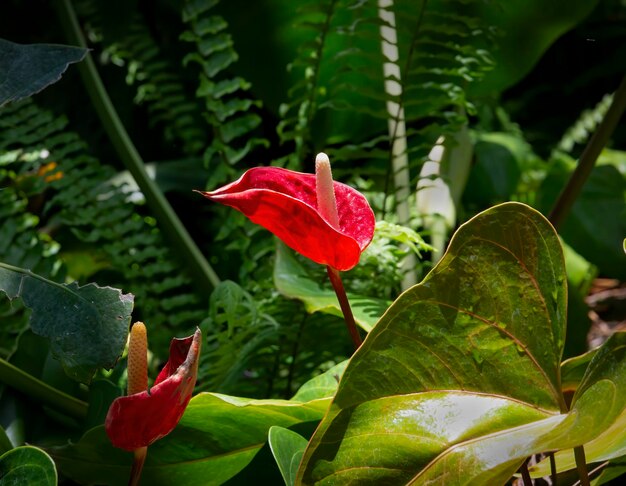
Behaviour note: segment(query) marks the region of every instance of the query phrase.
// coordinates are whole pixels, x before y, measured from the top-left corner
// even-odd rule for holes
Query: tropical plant
[[[626,396],[623,316],[626,220],[626,134],[619,120],[626,106],[626,83],[621,59],[626,42],[626,9],[620,0],[591,1],[367,0],[244,1],[172,0],[118,2],[9,0],[2,5],[0,40],[0,462],[0,480],[31,484],[148,484],[525,484],[551,475],[552,484],[603,484],[624,474]],[[204,200],[198,192],[243,213]]]

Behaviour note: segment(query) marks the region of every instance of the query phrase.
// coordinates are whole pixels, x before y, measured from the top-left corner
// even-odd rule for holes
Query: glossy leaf
[[[337,379],[345,365],[338,365],[327,372],[306,383],[292,400],[256,400],[211,393],[202,393],[192,398],[182,419],[172,433],[150,446],[142,477],[146,484],[162,485],[169,484],[204,484],[207,478],[211,478],[211,484],[220,484],[235,476],[248,465],[266,443],[271,426],[290,427],[299,423],[319,421],[324,414],[336,389]],[[104,427],[97,427],[87,432],[78,443],[47,449],[63,474],[80,483],[115,484],[126,484],[133,456],[112,446],[104,431]]]
[[[193,335],[180,339],[172,339],[169,358],[150,389],[115,399],[109,409],[105,423],[106,432],[114,446],[130,451],[147,446],[170,433],[179,422],[192,395],[196,382],[202,334],[198,328]]]
[[[47,453],[38,448],[30,446],[22,446],[11,450],[0,456],[0,486],[22,485],[37,486],[57,486],[57,477],[55,464]]]
[[[278,291],[286,297],[301,300],[308,313],[321,312],[343,317],[339,303],[334,290],[321,288],[319,284],[308,277],[304,269],[293,256],[285,245],[278,243],[274,271],[274,283]],[[348,292],[348,297],[351,305],[356,323],[365,330],[369,332],[390,304],[384,300],[355,295]]]
[[[40,44],[22,45],[0,39],[0,106],[10,102],[17,101],[37,93],[49,85],[59,80],[69,64],[81,61],[89,51],[78,47],[49,44]]]
[[[32,331],[50,340],[51,352],[61,363],[67,375],[78,381],[89,382],[98,368],[112,368],[123,351],[127,336],[133,304],[133,295],[123,294],[117,289],[90,284],[80,287],[76,283],[58,284],[25,270],[0,263],[0,289],[11,299],[21,297],[26,307],[32,309],[30,324]]]
[[[537,212],[523,204],[507,203],[481,213],[461,227],[452,240],[447,253],[421,284],[409,289],[390,307],[350,361],[331,407],[311,441],[299,472],[298,484],[380,481],[401,484],[427,468],[435,467],[435,459],[446,456],[463,441],[545,419],[549,425],[564,420],[558,413],[565,407],[560,393],[559,370],[564,338],[566,294],[564,262],[558,238],[550,224]]]
[[[294,486],[295,479],[299,464],[306,448],[307,444],[307,440],[295,432],[285,428],[275,426],[270,429],[268,438],[271,449],[285,483],[286,486]]]
[[[358,262],[361,253],[370,243],[374,233],[375,221],[374,215],[365,197],[356,190],[344,184],[334,181],[334,188],[339,218],[339,229],[335,229],[318,211],[316,191],[316,176],[275,167],[258,167],[249,170],[238,180],[214,191],[200,193],[209,199],[232,207],[246,215],[251,221],[264,227],[273,233],[290,247],[317,263],[328,265],[338,270],[344,271],[353,268]]]
[[[585,445],[585,453],[587,462],[599,462],[614,459],[626,455],[626,333],[620,332],[615,334],[599,349],[584,355],[580,358],[581,363],[592,356],[586,373],[578,388],[574,399],[574,403],[581,401],[588,389],[599,388],[602,383],[607,390],[605,395],[597,394],[596,398],[598,410],[593,418],[589,422],[589,428],[598,423],[604,424],[604,428],[599,430],[600,434]],[[554,454],[558,472],[576,468],[573,452],[568,450],[564,450]],[[543,461],[529,469],[535,475],[540,475],[550,468],[548,461]],[[603,408],[611,410],[603,415]]]

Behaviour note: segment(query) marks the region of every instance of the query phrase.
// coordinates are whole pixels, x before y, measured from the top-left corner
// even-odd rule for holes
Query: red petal
[[[344,184],[335,181],[334,186],[339,218],[339,230],[332,227],[318,212],[315,185],[315,175],[296,172],[276,167],[257,167],[249,170],[238,180],[217,190],[210,192],[199,192],[207,198],[232,207],[240,211],[252,221],[263,226],[281,239],[289,246],[303,255],[318,263],[328,265],[338,270],[344,271],[353,268],[358,262],[361,253],[371,241],[374,231],[375,217],[365,197],[356,190]]]
[[[106,432],[114,446],[130,451],[149,445],[158,439],[170,433],[179,422],[192,395],[196,380],[201,341],[201,333],[198,329],[194,335],[183,339],[173,339],[170,348],[170,358],[156,380],[154,386],[148,391],[115,399],[109,409],[105,423]]]

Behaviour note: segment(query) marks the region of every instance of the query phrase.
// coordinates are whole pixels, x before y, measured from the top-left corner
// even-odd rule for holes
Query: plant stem
[[[108,135],[120,158],[134,178],[145,197],[147,203],[157,220],[160,227],[185,262],[201,294],[208,294],[220,283],[220,279],[202,254],[167,200],[154,181],[148,176],[142,159],[124,127],[97,71],[92,56],[88,53],[83,62],[78,64],[79,71],[92,102]],[[57,0],[57,8],[63,28],[70,42],[81,47],[87,47],[70,0]]]
[[[147,454],[147,446],[138,448],[134,452],[134,459],[132,467],[129,481],[128,486],[134,486],[138,485],[140,480],[143,467]]]
[[[589,476],[586,464],[586,460],[585,455],[584,448],[582,445],[574,448],[574,453],[578,472],[581,486],[590,486]]]
[[[343,314],[345,322],[356,349],[358,349],[362,343],[362,340],[358,331],[350,305],[340,276],[339,271],[327,265],[327,272],[336,294]]]
[[[552,484],[552,486],[557,486],[557,475],[556,462],[554,454],[554,452],[550,452],[549,455],[550,464],[551,472],[550,476]]]
[[[6,361],[0,358],[0,382],[5,384],[25,394],[70,416],[80,419],[86,418],[88,405],[84,402],[50,386]]]
[[[549,216],[550,221],[557,230],[567,216],[590,174],[602,150],[606,145],[626,107],[626,75],[614,94],[612,102],[604,118],[589,141],[582,154],[578,164],[556,202]]]
[[[532,486],[533,484],[528,468],[528,463],[530,459],[531,458],[527,458],[524,462],[520,468],[521,473],[524,486]]]

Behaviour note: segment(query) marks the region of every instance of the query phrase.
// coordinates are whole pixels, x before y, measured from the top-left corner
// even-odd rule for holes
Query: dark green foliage
[[[66,70],[69,64],[81,61],[86,54],[87,50],[78,47],[47,44],[21,45],[0,38],[0,106],[4,106],[6,103],[18,101],[37,93],[49,85],[59,80],[61,76]]]
[[[67,230],[86,245],[97,264],[92,269],[102,268],[98,281],[131,290],[136,296],[136,318],[143,318],[154,331],[151,335],[151,345],[159,354],[165,353],[172,334],[184,334],[201,320],[204,314],[203,305],[194,292],[189,278],[181,271],[182,267],[165,243],[157,227],[147,218],[142,217],[140,207],[127,200],[124,187],[109,182],[115,171],[110,167],[103,165],[91,155],[87,146],[76,134],[66,130],[67,121],[39,108],[30,101],[5,108],[0,119],[0,149],[7,152],[4,184],[12,184],[29,196],[30,204],[36,206],[43,226],[65,240],[70,237]],[[8,263],[36,269],[22,260],[8,258]],[[7,217],[2,226],[8,228],[17,224]],[[19,246],[12,245],[13,251],[19,251]],[[25,216],[17,214],[18,223]]]
[[[91,37],[99,39],[102,44],[103,56],[116,64],[122,64],[126,69],[126,82],[136,87],[135,103],[145,104],[150,118],[149,123],[163,132],[165,142],[175,145],[177,151],[187,155],[196,155],[201,153],[208,139],[202,125],[201,111],[183,82],[177,62],[166,50],[166,39],[154,37],[159,34],[151,31],[148,23],[133,1],[122,6],[114,2],[96,2],[92,0],[78,1],[78,10],[87,21]],[[123,8],[123,18],[120,18],[119,8]]]
[[[261,103],[251,98],[247,92],[251,87],[250,83],[238,76],[231,76],[229,69],[238,59],[231,36],[227,31],[228,23],[213,10],[219,0],[194,0],[186,2],[182,13],[183,19],[189,29],[182,34],[181,39],[195,44],[195,51],[184,57],[183,64],[189,66],[192,61],[199,66],[199,86],[195,95],[204,102],[204,115],[212,131],[212,139],[204,154],[205,164],[212,174],[207,185],[212,188],[231,179],[236,173],[233,167],[245,157],[249,157],[254,148],[260,146],[268,146],[269,142],[259,135],[257,130],[262,121],[257,109],[261,107]]]

